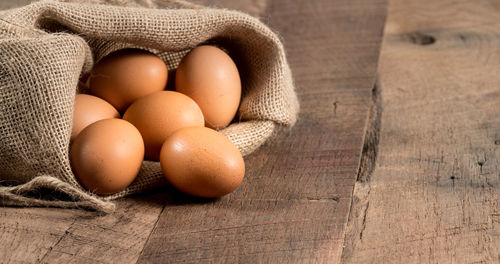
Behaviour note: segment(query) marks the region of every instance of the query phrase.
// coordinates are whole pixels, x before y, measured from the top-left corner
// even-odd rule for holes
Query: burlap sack
[[[111,201],[116,198],[166,184],[158,162],[145,161],[137,178],[127,189],[117,194],[105,197],[97,196],[82,189],[72,172],[68,156],[74,98],[82,78],[89,72],[94,62],[116,49],[127,47],[140,47],[154,52],[164,59],[170,69],[175,69],[183,55],[200,43],[212,43],[225,49],[236,59],[242,78],[243,96],[238,115],[240,121],[221,131],[239,148],[243,155],[251,153],[270,136],[277,125],[294,125],[298,110],[298,104],[284,50],[277,36],[257,19],[239,12],[202,7],[181,1],[163,1],[159,10],[157,1],[145,0],[128,1],[122,0],[111,1],[71,2],[49,1],[37,2],[24,7],[0,12],[0,181],[0,203],[4,205],[27,206],[53,206],[75,208],[88,208],[105,212],[113,211],[115,206]]]

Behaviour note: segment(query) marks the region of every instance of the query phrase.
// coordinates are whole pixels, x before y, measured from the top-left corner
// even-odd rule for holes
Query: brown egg
[[[125,49],[114,52],[100,60],[93,68],[89,79],[90,92],[95,95],[107,101],[115,107],[118,111],[122,112],[134,101],[139,98],[157,91],[161,91],[166,87],[168,75],[167,67],[161,59],[152,53],[143,50],[133,49]]]
[[[185,95],[174,91],[160,91],[141,98],[135,101],[126,111],[123,118],[133,124],[140,131],[145,143],[145,155],[147,159],[154,160],[159,160],[159,155],[162,144],[172,133],[181,128],[193,126],[204,126],[204,119],[201,111],[198,106],[192,99]]]
[[[120,116],[118,112],[112,105],[101,99],[97,97],[91,95],[83,94],[78,94],[75,96],[75,100],[73,116],[73,123],[71,137],[72,142],[76,137],[84,128],[93,123],[100,120],[112,118],[119,118]]]
[[[174,187],[188,194],[196,196],[210,198],[223,196],[235,190],[241,183],[244,177],[245,171],[245,166],[243,158],[241,154],[228,138],[221,134],[209,128],[203,127],[191,127],[178,130],[166,140],[162,147],[160,157],[161,168],[167,179]]]
[[[139,132],[133,125],[126,121],[121,119],[106,119],[94,123],[85,128],[75,140],[71,147],[70,154],[70,158],[72,167],[78,180],[84,188],[98,194],[112,194],[120,191],[127,187],[136,177],[142,164],[144,153],[144,144],[141,136]]]
[[[237,67],[231,58],[223,51],[218,48],[211,46],[199,46],[193,50],[183,58],[176,72],[176,90],[191,97],[200,107],[205,118],[205,125],[212,128],[219,129],[226,127],[233,119],[237,111],[240,102],[241,94],[241,82]]]

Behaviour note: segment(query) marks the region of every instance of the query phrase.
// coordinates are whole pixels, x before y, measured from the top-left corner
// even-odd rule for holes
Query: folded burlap
[[[295,122],[299,106],[282,44],[274,33],[255,18],[240,12],[203,7],[182,1],[163,1],[160,8],[152,0],[116,1],[41,1],[19,8],[0,12],[0,203],[4,205],[25,206],[53,206],[73,208],[87,208],[110,213],[115,207],[111,200],[166,184],[158,162],[145,161],[137,178],[128,188],[119,193],[105,197],[97,196],[84,190],[77,181],[71,169],[68,155],[75,93],[85,88],[81,84],[82,79],[90,70],[95,61],[115,50],[128,47],[137,47],[149,50],[159,55],[170,69],[175,69],[183,55],[199,44],[208,43],[224,48],[236,61],[242,78],[243,96],[237,117],[239,121],[221,131],[236,145],[243,155],[251,153],[270,137],[277,125],[291,126]]]

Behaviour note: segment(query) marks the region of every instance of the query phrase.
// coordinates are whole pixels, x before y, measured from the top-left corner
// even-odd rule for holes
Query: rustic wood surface
[[[352,192],[356,181],[367,121],[373,100],[372,95],[386,9],[386,0],[325,0],[308,2],[297,0],[262,0],[256,1],[200,0],[195,2],[242,10],[259,17],[279,34],[287,51],[301,104],[300,120],[293,129],[281,129],[274,138],[253,154],[246,158],[247,173],[243,185],[234,193],[215,201],[207,201],[190,198],[168,188],[151,194],[132,197],[117,201],[117,212],[109,215],[99,215],[85,211],[48,208],[0,208],[0,262],[11,263],[151,263],[206,262],[335,263],[341,260],[345,227],[351,204]],[[2,3],[2,9],[27,2],[22,0],[10,0]]]
[[[273,0],[266,3],[266,8],[259,16],[280,34],[288,54],[301,103],[301,114],[298,122],[292,130],[283,130],[270,142],[246,159],[247,173],[243,185],[235,192],[214,203],[184,203],[184,197],[165,207],[139,259],[139,263],[160,262],[222,262],[275,263],[338,262],[340,258],[345,225],[350,206],[352,191],[356,178],[365,126],[375,78],[379,47],[385,18],[386,1],[332,0],[307,2],[300,0]]]
[[[29,4],[33,1],[29,0],[7,0],[5,1],[0,1],[0,10],[14,8]]]
[[[356,184],[353,207],[348,225],[343,257],[344,263],[500,263],[500,36],[500,1],[425,0],[419,1],[391,0],[389,7],[388,16],[379,64],[381,112],[378,149],[372,149],[377,155],[373,173]],[[372,139],[377,142],[377,132]]]

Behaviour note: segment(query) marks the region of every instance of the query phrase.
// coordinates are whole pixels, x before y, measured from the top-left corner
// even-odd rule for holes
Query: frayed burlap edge
[[[84,208],[106,213],[114,212],[115,208],[115,204],[109,201],[105,201],[75,187],[54,177],[48,176],[39,176],[26,183],[20,185],[4,187],[0,187],[0,205],[19,206],[33,206],[48,207],[73,208]],[[69,196],[74,201],[54,200],[45,200],[33,197],[29,197],[25,194],[41,189],[46,189],[65,194]]]

